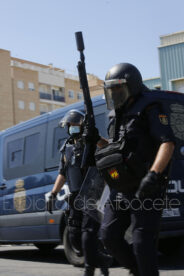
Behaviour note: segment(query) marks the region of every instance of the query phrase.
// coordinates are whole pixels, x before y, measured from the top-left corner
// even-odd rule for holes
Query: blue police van
[[[60,156],[59,150],[68,136],[66,130],[59,127],[58,124],[62,117],[71,109],[78,109],[84,112],[84,103],[79,102],[37,117],[0,132],[0,244],[11,244],[32,243],[41,250],[51,249],[64,242],[66,254],[70,262],[77,265],[81,263],[82,259],[73,252],[66,235],[64,211],[68,206],[64,200],[58,202],[57,209],[51,214],[45,211],[45,194],[51,191],[57,175]],[[171,178],[167,193],[168,201],[173,203],[164,209],[160,237],[174,239],[174,247],[178,244],[175,242],[184,236],[184,137],[184,95],[177,93],[162,92],[154,91],[154,97],[168,103],[169,120],[177,141],[171,171]],[[92,99],[93,103],[96,125],[99,129],[102,136],[107,137],[108,115],[105,99],[101,95]],[[166,242],[165,246],[172,244]]]
[[[59,150],[66,139],[68,135],[65,129],[59,127],[58,124],[62,117],[71,109],[78,109],[84,112],[84,104],[81,102],[42,115],[25,122],[19,124],[1,132],[0,133],[0,243],[8,244],[19,243],[33,243],[40,249],[44,250],[53,248],[62,242],[65,228],[65,224],[63,212],[66,208],[66,201],[57,201],[57,209],[52,215],[45,211],[45,194],[49,192],[52,188],[58,173],[58,167],[60,158],[60,154]],[[101,134],[106,137],[106,132],[108,120],[105,102],[101,95],[93,99],[94,110],[97,127],[101,129]],[[80,262],[80,258],[76,258],[75,262]],[[72,258],[71,251],[67,254]]]

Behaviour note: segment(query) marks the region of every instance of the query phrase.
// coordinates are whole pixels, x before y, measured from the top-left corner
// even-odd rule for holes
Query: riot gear
[[[121,63],[114,66],[110,69],[106,75],[104,84],[104,88],[107,105],[108,109],[118,109],[124,105],[130,98],[130,97],[134,97],[141,93],[141,89],[142,90],[144,86],[142,81],[142,77],[139,71],[136,67],[131,64],[127,63]]]
[[[62,147],[61,151],[62,155],[61,160],[60,167],[59,169],[62,174],[64,169],[65,172],[65,176],[66,175],[70,191],[72,193],[79,191],[83,180],[83,173],[81,169],[80,169],[83,153],[83,146],[80,139],[80,141],[78,141],[74,144],[70,144],[66,143],[65,147]]]
[[[110,71],[106,78],[105,86],[107,103],[112,104],[115,109],[115,116],[114,123],[111,127],[110,134],[114,140],[96,151],[96,165],[99,169],[107,183],[112,188],[109,200],[106,204],[104,212],[104,218],[101,228],[101,237],[107,250],[111,253],[120,264],[130,270],[131,275],[149,276],[158,276],[156,244],[160,227],[160,222],[162,211],[155,202],[155,199],[163,200],[166,189],[169,170],[169,165],[175,141],[174,135],[170,125],[169,118],[170,109],[164,101],[166,97],[165,92],[161,92],[157,93],[153,91],[146,92],[139,71],[134,76],[134,82],[130,82],[130,87],[126,74],[119,74],[124,65],[123,63],[114,67]],[[161,145],[168,147],[171,154],[164,164],[165,156],[161,153],[163,167],[157,163]],[[132,247],[126,238],[126,233],[131,223],[132,227]],[[119,194],[121,194],[121,199],[119,202]],[[172,103],[169,99],[168,104]],[[136,72],[135,66],[133,72]]]
[[[56,190],[58,189],[57,185],[63,185],[62,181],[63,177],[67,181],[69,188],[71,194],[68,203],[70,208],[66,218],[68,233],[68,240],[71,245],[73,250],[77,256],[82,256],[83,252],[85,259],[85,276],[93,275],[95,267],[100,267],[101,269],[102,275],[108,275],[108,269],[110,262],[112,258],[107,255],[103,255],[99,246],[98,233],[100,224],[83,211],[76,208],[75,201],[87,172],[88,167],[81,168],[82,159],[84,150],[84,142],[82,138],[82,135],[84,131],[83,124],[85,115],[81,111],[77,110],[69,110],[59,123],[59,127],[67,127],[68,131],[69,137],[60,149],[61,155],[59,170],[59,175],[63,176],[58,182],[56,179]],[[52,207],[50,203],[48,210],[50,211]],[[49,202],[52,203],[52,197]]]

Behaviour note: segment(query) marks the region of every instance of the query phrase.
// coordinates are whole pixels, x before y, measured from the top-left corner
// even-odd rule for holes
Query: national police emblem
[[[170,106],[172,113],[171,111],[170,120],[170,124],[175,136],[176,137],[180,139],[180,140],[184,140],[184,106],[179,104],[171,104]]]
[[[18,212],[22,213],[26,208],[26,193],[24,187],[24,180],[20,179],[18,179],[15,184],[16,188],[15,187],[14,200],[14,207]]]

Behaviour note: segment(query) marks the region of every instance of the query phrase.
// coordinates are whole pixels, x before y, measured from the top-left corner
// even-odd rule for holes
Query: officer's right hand
[[[95,127],[90,128],[87,124],[86,126],[85,124],[83,132],[82,137],[85,143],[89,143],[96,144],[101,138],[99,134],[99,132],[97,128]]]
[[[48,197],[46,199],[46,210],[50,213],[52,214],[52,212],[54,208],[54,204],[56,199],[57,194],[55,193],[50,192],[50,196],[49,194]]]
[[[146,198],[150,198],[155,197],[160,195],[161,191],[161,185],[159,180],[160,176],[160,174],[153,171],[149,171],[146,175],[142,180],[138,189],[135,195],[138,199],[142,200]]]

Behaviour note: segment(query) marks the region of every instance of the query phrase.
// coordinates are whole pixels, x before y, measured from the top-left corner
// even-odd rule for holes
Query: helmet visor
[[[61,127],[64,127],[68,125],[69,124],[80,125],[82,124],[84,119],[84,115],[81,111],[77,110],[72,110],[68,112],[67,112],[65,116],[63,117],[59,123],[60,128]]]
[[[104,90],[107,104],[107,108],[111,110],[113,109],[117,109],[123,106],[130,96],[130,93],[127,85],[126,80],[122,79],[123,80],[118,80],[106,81],[104,86]]]

